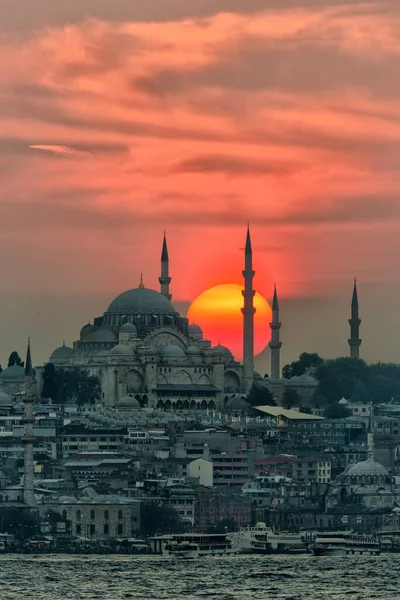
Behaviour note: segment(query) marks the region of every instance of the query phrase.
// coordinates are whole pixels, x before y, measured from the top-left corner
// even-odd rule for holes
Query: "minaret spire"
[[[36,502],[34,491],[34,476],[33,453],[33,447],[35,440],[33,429],[33,425],[35,421],[33,413],[33,406],[36,396],[34,374],[32,364],[30,344],[30,339],[28,339],[28,344],[25,365],[25,394],[24,398],[25,410],[22,421],[25,426],[25,431],[22,439],[24,444],[24,469],[23,498],[25,503],[30,506],[34,506]]]
[[[281,324],[279,320],[279,306],[276,285],[274,285],[274,293],[272,305],[272,322],[270,323],[271,333],[271,339],[269,343],[269,346],[271,350],[271,379],[280,379],[280,349],[282,345],[280,341],[280,332]]]
[[[352,299],[351,306],[351,318],[349,319],[350,331],[350,338],[348,341],[350,348],[350,358],[359,358],[359,349],[362,341],[359,336],[359,331],[361,320],[359,317],[359,307],[358,302],[357,283],[355,277],[354,283]]]
[[[161,256],[161,276],[159,277],[159,281],[161,289],[161,293],[169,300],[171,300],[172,295],[170,294],[169,287],[171,281],[171,277],[169,277],[169,258],[165,230],[163,240]]]
[[[243,272],[244,282],[244,289],[242,292],[244,299],[244,306],[242,310],[243,316],[243,355],[244,377],[244,387],[245,391],[249,391],[253,383],[254,377],[254,312],[255,314],[254,301],[253,278],[255,273],[253,269],[252,258],[252,250],[250,233],[250,229],[248,224],[245,249],[245,268]]]

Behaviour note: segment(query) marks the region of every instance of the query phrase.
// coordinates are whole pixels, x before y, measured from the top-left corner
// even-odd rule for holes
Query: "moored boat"
[[[187,534],[173,535],[169,541],[162,545],[161,554],[165,557],[172,556],[180,558],[190,559],[205,556],[224,556],[237,554],[237,550],[232,547],[232,543],[226,534],[215,534],[189,533]]]
[[[355,534],[349,531],[341,532],[334,532],[320,533],[316,538],[314,543],[311,548],[315,556],[338,555],[380,555],[380,545],[378,540],[373,536]]]
[[[267,527],[265,523],[260,522],[253,527],[241,528],[231,536],[234,547],[238,549],[240,553],[303,553],[307,552],[308,544],[310,540],[310,534],[304,532],[300,533],[280,532],[274,531],[271,527]]]

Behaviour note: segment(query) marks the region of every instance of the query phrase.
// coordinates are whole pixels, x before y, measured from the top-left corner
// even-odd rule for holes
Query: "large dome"
[[[132,313],[155,312],[159,314],[170,314],[176,312],[170,301],[162,294],[153,290],[145,288],[137,288],[126,291],[113,300],[109,307],[107,312],[115,313],[124,312]]]
[[[385,476],[388,474],[388,470],[382,465],[371,458],[369,458],[350,467],[347,473],[348,477],[377,476]]]

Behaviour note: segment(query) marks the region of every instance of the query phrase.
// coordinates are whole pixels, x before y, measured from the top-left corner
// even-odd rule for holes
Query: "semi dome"
[[[127,345],[123,344],[118,344],[112,348],[110,353],[113,355],[132,355],[133,353],[133,348]]]
[[[52,359],[65,359],[70,357],[73,353],[74,352],[72,348],[65,345],[65,343],[61,346],[54,350],[51,356]]]
[[[195,356],[197,355],[201,355],[202,353],[201,349],[195,346],[189,346],[186,351],[187,355]]]
[[[121,398],[118,404],[119,407],[130,408],[137,409],[141,408],[138,400],[131,396],[126,396],[122,398]]]
[[[7,405],[12,403],[12,400],[10,396],[4,390],[0,390],[0,405]]]
[[[347,477],[358,477],[369,476],[373,477],[380,476],[388,476],[388,470],[382,465],[374,460],[374,459],[370,457],[365,460],[358,463],[350,467],[347,473]]]
[[[96,328],[95,326],[89,323],[82,327],[80,331],[80,335],[81,339],[85,337],[89,334],[93,332]]]
[[[187,331],[188,331],[188,335],[194,339],[198,340],[202,339],[203,335],[203,331],[202,331],[201,327],[194,323],[190,325],[189,324]]]
[[[185,356],[185,352],[183,349],[176,345],[171,344],[171,345],[164,346],[161,350],[161,355],[165,357],[183,357]]]
[[[117,339],[116,334],[110,329],[106,327],[103,327],[96,329],[87,335],[85,339],[86,342],[115,342]]]
[[[132,313],[155,312],[159,314],[170,314],[176,312],[170,301],[162,294],[153,290],[145,288],[136,288],[124,292],[114,299],[110,305],[107,312],[115,313],[124,312]]]
[[[1,372],[0,377],[1,380],[10,381],[14,381],[23,382],[25,377],[25,371],[23,367],[16,365],[8,367]]]
[[[121,332],[132,333],[137,333],[137,330],[135,326],[131,323],[128,322],[121,326],[121,327],[119,331]]]

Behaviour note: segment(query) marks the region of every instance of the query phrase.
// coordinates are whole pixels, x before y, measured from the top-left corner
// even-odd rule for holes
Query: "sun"
[[[237,360],[243,360],[243,316],[241,311],[243,304],[242,287],[237,284],[221,284],[207,290],[198,296],[192,303],[187,314],[190,323],[195,323],[202,328],[205,339],[209,339],[213,345],[220,344],[229,348]],[[270,339],[270,332],[269,325],[272,315],[271,309],[266,299],[256,292],[254,299],[254,303],[256,310],[254,317],[255,355],[261,353],[266,347]]]

